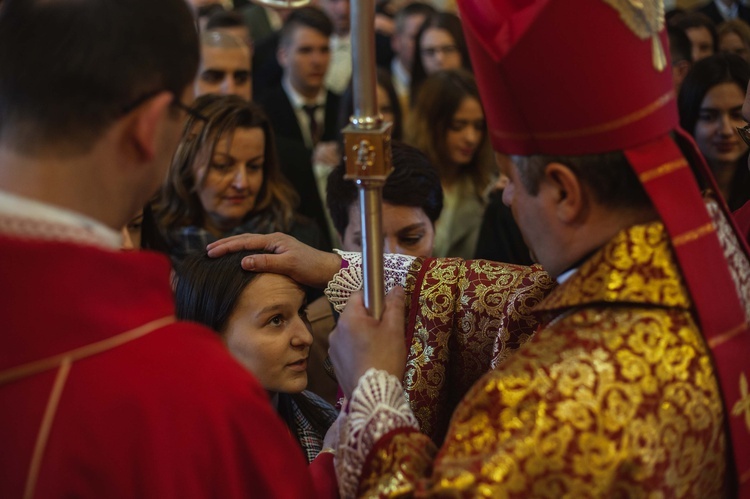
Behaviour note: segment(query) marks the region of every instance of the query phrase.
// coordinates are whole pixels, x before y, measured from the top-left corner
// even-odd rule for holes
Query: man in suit
[[[744,5],[738,0],[712,0],[707,4],[696,11],[704,14],[708,17],[717,25],[725,21],[732,19],[740,19],[750,24],[750,9]]]
[[[283,70],[282,84],[269,90],[258,100],[267,112],[275,131],[282,170],[295,187],[301,198],[300,212],[313,218],[318,222],[325,234],[332,234],[322,200],[325,193],[325,180],[329,172],[340,160],[339,146],[336,142],[339,96],[325,88],[324,81],[330,60],[329,40],[333,30],[331,20],[318,8],[309,7],[296,10],[290,14],[281,30],[277,59]]]

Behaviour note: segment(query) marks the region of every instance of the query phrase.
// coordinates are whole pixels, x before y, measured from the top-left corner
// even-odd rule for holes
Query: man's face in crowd
[[[307,97],[314,97],[323,86],[330,59],[329,38],[319,31],[306,26],[298,26],[293,32],[285,45],[283,41],[279,51],[279,62],[288,78],[291,85],[296,91]]]
[[[334,33],[340,36],[347,35],[350,30],[350,0],[321,0],[320,5],[324,11],[332,21],[334,26]]]
[[[252,94],[252,84],[250,60],[250,51],[246,48],[230,48],[202,46],[202,59],[196,86],[196,96],[212,93],[226,95],[237,95],[249,101]]]

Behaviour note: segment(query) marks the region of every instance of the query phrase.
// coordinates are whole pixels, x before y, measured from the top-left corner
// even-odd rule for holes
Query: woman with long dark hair
[[[272,402],[303,450],[310,463],[321,450],[326,432],[337,416],[335,409],[315,394],[305,391],[307,384],[307,361],[313,340],[306,314],[307,303],[304,288],[284,275],[266,273],[262,274],[241,269],[240,263],[243,258],[254,253],[245,251],[210,259],[205,253],[189,255],[176,269],[175,293],[178,318],[205,324],[219,334],[232,355],[245,367],[255,375],[268,392]]]
[[[428,76],[438,71],[462,68],[471,71],[471,63],[460,20],[455,14],[444,12],[437,12],[427,17],[415,37],[413,66],[411,72],[410,99],[413,106],[420,86]]]
[[[494,166],[487,135],[485,117],[475,80],[469,72],[459,69],[434,73],[425,80],[419,91],[405,131],[405,141],[423,152],[438,171],[444,194],[444,207],[436,226],[434,256],[455,256],[469,259],[473,258],[485,204],[485,198]]]
[[[719,53],[696,62],[682,83],[678,101],[681,127],[693,136],[701,152],[705,158],[714,176],[721,194],[727,202],[731,210],[735,210],[742,206],[750,197],[750,176],[747,163],[748,146],[739,135],[735,128],[746,126],[746,122],[742,115],[742,108],[750,75],[750,65],[739,56],[729,53]]]

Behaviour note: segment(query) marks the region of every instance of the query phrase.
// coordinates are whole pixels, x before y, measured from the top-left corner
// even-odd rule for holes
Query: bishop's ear
[[[151,161],[156,154],[160,134],[165,123],[170,117],[170,105],[174,97],[170,92],[164,91],[145,101],[129,113],[126,124],[126,132],[133,151],[141,161]]]
[[[571,168],[561,163],[555,162],[550,162],[545,169],[545,179],[548,184],[548,188],[552,189],[552,194],[556,207],[556,213],[559,219],[564,222],[573,222],[580,218],[584,214],[588,206],[587,194],[580,180]]]

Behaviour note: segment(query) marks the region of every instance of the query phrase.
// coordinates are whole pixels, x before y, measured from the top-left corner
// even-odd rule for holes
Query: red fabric
[[[746,242],[750,245],[750,202],[748,202],[733,213],[733,216],[741,235],[744,237]]]
[[[329,498],[335,499],[340,497],[338,489],[338,484],[335,473],[334,462],[334,455],[329,452],[323,452],[310,463],[309,469],[315,491],[315,497],[322,499]]]
[[[36,491],[36,497],[308,497],[314,494],[303,456],[268,401],[267,394],[253,377],[231,358],[214,333],[191,323],[175,323],[118,347],[74,362],[63,390],[42,460]],[[68,244],[23,241],[2,236],[0,240],[0,284],[4,290],[0,308],[4,326],[0,341],[0,371],[107,338],[173,313],[168,261],[159,255],[139,252],[119,253]],[[0,460],[0,497],[21,497],[45,406],[50,394],[56,369],[0,384],[0,440],[3,450]]]
[[[663,71],[656,70],[652,62],[653,40],[638,38],[623,21],[617,10],[601,0],[459,0],[464,30],[487,117],[491,140],[495,150],[510,154],[591,154],[622,149],[641,144],[676,127],[678,120],[669,61]],[[665,57],[669,57],[666,29],[657,36]],[[657,102],[662,102],[648,113],[643,111]],[[639,113],[639,119],[621,120]]]

